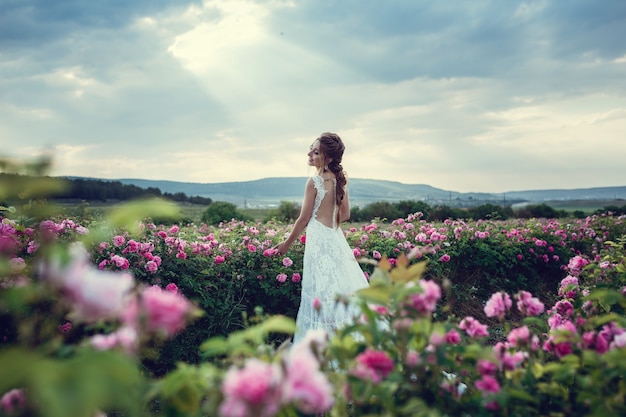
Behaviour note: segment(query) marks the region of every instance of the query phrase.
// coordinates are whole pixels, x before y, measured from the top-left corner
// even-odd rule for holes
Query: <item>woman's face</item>
[[[320,144],[319,140],[315,140],[311,146],[308,155],[309,159],[308,160],[308,165],[316,167],[319,171],[323,166],[323,156],[320,149]]]

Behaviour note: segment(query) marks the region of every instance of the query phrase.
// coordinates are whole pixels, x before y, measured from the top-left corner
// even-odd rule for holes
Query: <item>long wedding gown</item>
[[[307,225],[303,267],[301,300],[296,321],[296,330],[293,341],[296,343],[303,338],[307,331],[313,329],[322,329],[331,334],[335,329],[353,321],[359,310],[352,304],[336,303],[337,295],[348,297],[356,291],[369,285],[341,229],[336,223],[336,214],[338,209],[335,196],[336,179],[325,181],[320,175],[312,177],[317,192],[311,217]],[[332,210],[332,228],[318,221],[318,212],[321,206],[323,210]],[[322,306],[317,310],[313,304],[317,297]],[[324,199],[332,199],[332,206]]]

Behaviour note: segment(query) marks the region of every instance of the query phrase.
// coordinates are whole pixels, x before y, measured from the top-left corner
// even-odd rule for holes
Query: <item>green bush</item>
[[[223,222],[228,222],[234,219],[246,221],[251,221],[252,217],[240,212],[235,204],[228,202],[218,201],[210,204],[202,214],[201,221],[210,225],[218,225]]]

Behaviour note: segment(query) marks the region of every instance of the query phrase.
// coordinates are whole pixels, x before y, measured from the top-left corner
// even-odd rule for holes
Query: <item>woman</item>
[[[336,134],[327,132],[319,136],[310,147],[308,164],[316,168],[316,174],[307,180],[303,202],[299,216],[286,240],[275,247],[279,254],[285,254],[291,245],[302,233],[306,227],[306,239],[303,266],[301,301],[296,321],[296,332],[294,336],[295,344],[311,329],[323,329],[330,333],[335,329],[352,321],[354,315],[359,312],[345,303],[336,302],[337,296],[346,297],[358,290],[368,286],[368,282],[344,236],[339,224],[349,219],[350,213],[346,184],[347,180],[341,164],[345,147],[340,137]]]

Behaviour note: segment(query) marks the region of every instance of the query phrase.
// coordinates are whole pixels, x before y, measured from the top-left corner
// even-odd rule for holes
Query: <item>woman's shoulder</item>
[[[317,174],[311,177],[314,181],[322,181],[320,182],[332,181],[336,180],[336,176],[332,173],[329,172],[321,174]]]

